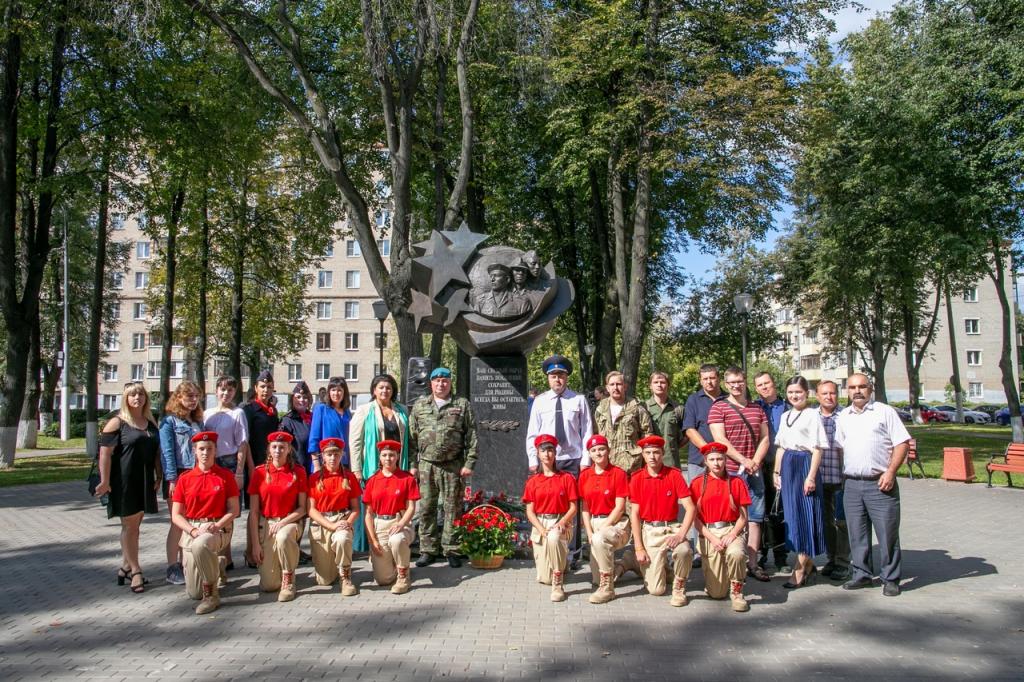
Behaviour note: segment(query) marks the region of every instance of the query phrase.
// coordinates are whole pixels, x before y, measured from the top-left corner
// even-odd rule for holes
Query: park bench
[[[916,439],[910,439],[909,444],[906,461],[911,480],[914,480],[913,466],[916,464],[920,472],[920,478],[926,478],[923,467],[918,455]]]
[[[985,466],[988,472],[988,487],[992,487],[992,476],[994,471],[1001,471],[1006,474],[1009,487],[1012,487],[1011,472],[1024,474],[1024,443],[1009,443],[1004,453],[991,455],[989,463]],[[1003,458],[1003,463],[996,462],[996,458]]]

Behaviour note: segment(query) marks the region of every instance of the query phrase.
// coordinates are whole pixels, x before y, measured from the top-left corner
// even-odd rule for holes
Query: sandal
[[[748,568],[747,577],[751,577],[759,581],[764,582],[770,582],[771,578],[761,567],[755,565],[754,569]]]
[[[124,586],[126,581],[130,579],[131,575],[130,571],[130,567],[120,567],[117,571],[116,580],[118,586]]]
[[[132,592],[138,594],[144,592],[145,590],[144,586],[149,583],[149,580],[144,577],[142,571],[138,571],[130,574],[131,582],[130,588]],[[141,577],[141,581],[137,586],[134,582],[134,578],[139,575]]]

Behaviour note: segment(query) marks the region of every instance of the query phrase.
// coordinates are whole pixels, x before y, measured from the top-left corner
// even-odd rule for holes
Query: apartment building
[[[1001,351],[1002,324],[1000,307],[994,283],[986,277],[952,298],[951,303],[961,382],[969,402],[1004,404],[1006,400],[1001,381],[1001,374],[998,364]],[[816,330],[804,324],[794,310],[780,306],[775,306],[775,327],[781,338],[776,350],[792,357],[792,365],[813,385],[824,379],[834,380],[842,387],[849,373],[844,352],[829,352]],[[920,369],[921,399],[927,403],[941,403],[946,401],[946,389],[952,375],[952,354],[944,302],[940,310],[934,340],[927,350]],[[909,400],[909,384],[905,367],[904,350],[901,344],[890,354],[886,369],[886,385],[889,401]],[[1018,338],[1015,332],[1012,337],[1016,386],[1020,384]],[[1014,278],[1008,272],[1006,278],[1006,295],[1012,301],[1016,301]],[[865,363],[858,353],[855,362],[859,368]],[[934,292],[930,292],[928,300],[934,302]]]
[[[296,382],[304,380],[315,394],[333,376],[345,376],[353,396],[368,395],[370,381],[380,370],[379,322],[374,316],[372,303],[379,298],[370,278],[362,254],[362,245],[353,237],[337,240],[329,247],[321,264],[305,273],[310,275],[306,296],[312,307],[307,346],[297,354],[272,365],[280,408]],[[124,384],[129,381],[142,381],[150,391],[159,388],[162,332],[153,322],[153,311],[148,309],[146,299],[157,248],[142,228],[145,216],[114,213],[111,218],[111,241],[125,243],[129,256],[125,270],[113,273],[112,304],[117,326],[103,331],[102,342],[105,354],[99,373],[99,407],[105,411],[119,407]],[[170,381],[172,390],[184,379],[194,377],[194,350],[183,340],[172,347]],[[390,241],[384,229],[390,222],[389,211],[382,211],[374,217],[381,237],[376,242],[386,260],[390,254]],[[214,399],[212,379],[227,371],[225,359],[209,358],[206,370],[208,379],[208,404]],[[384,357],[397,339],[389,319],[385,322]],[[85,394],[72,394],[72,407],[85,408]],[[243,382],[248,383],[248,368],[243,368]]]

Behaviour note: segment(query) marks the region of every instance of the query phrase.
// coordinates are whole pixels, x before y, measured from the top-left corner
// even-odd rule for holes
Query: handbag
[[[98,457],[93,458],[93,459],[90,471],[87,477],[87,486],[90,497],[95,497],[95,493],[100,481],[100,476],[98,470]]]

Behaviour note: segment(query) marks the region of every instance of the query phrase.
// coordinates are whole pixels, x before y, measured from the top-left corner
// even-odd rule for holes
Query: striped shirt
[[[827,416],[822,413],[819,406],[817,410],[827,437],[828,447],[821,449],[821,460],[819,468],[824,484],[840,484],[843,480],[843,449],[837,445],[835,437],[837,416],[842,410],[837,407],[832,414]]]
[[[760,429],[762,424],[766,422],[766,416],[761,407],[753,402],[748,402],[742,409],[734,406],[726,400],[716,401],[711,407],[708,417],[708,425],[719,424],[724,425],[726,439],[740,454],[749,459],[754,457],[760,438]],[[726,466],[729,473],[734,474],[739,471],[739,463],[730,458],[726,458]],[[748,429],[743,417],[749,425]],[[742,412],[742,418],[737,410]]]
[[[895,410],[888,405],[871,401],[859,412],[853,405],[846,409],[837,417],[835,439],[839,446],[843,448],[844,460],[844,474],[851,476],[872,476],[879,475],[887,470],[894,446],[909,441],[910,436]]]

